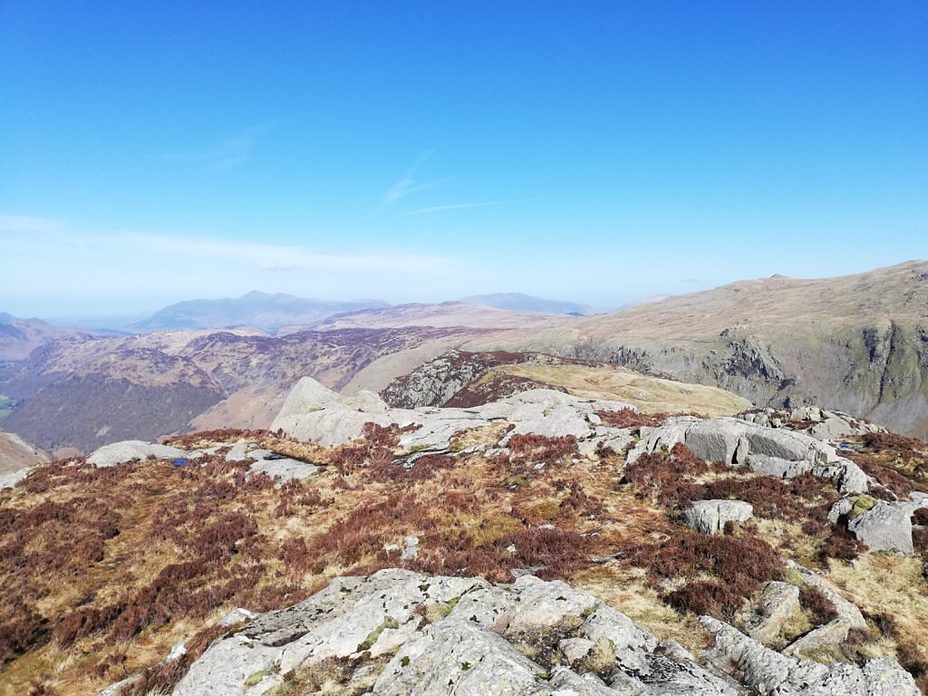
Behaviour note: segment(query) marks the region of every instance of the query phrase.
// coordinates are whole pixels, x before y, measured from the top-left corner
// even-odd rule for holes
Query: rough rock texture
[[[186,458],[190,456],[190,452],[174,447],[135,440],[107,444],[93,452],[87,459],[88,463],[100,468],[113,466],[135,460],[143,460],[151,456],[161,459]]]
[[[544,389],[533,390],[470,409],[425,407],[414,409],[389,408],[377,395],[364,391],[354,397],[345,397],[327,389],[311,378],[303,378],[294,388],[271,427],[303,440],[329,446],[345,443],[360,437],[365,423],[371,422],[381,426],[417,426],[401,436],[400,443],[405,450],[436,451],[447,449],[452,437],[461,432],[506,420],[515,427],[499,444],[504,447],[510,436],[518,434],[532,434],[554,437],[572,436],[586,442],[586,450],[592,452],[601,443],[631,442],[631,436],[616,429],[602,428],[594,411],[614,411],[632,407],[621,402],[579,398],[556,391]]]
[[[753,506],[749,503],[743,501],[729,500],[701,500],[693,502],[684,512],[688,523],[694,530],[707,534],[717,534],[723,532],[726,522],[743,522],[753,517]]]
[[[355,672],[376,678],[370,692],[378,695],[499,694],[551,695],[586,694],[737,694],[727,678],[709,672],[679,646],[659,645],[653,636],[619,612],[561,582],[547,582],[525,575],[510,586],[497,586],[478,578],[431,577],[396,569],[381,571],[367,578],[340,578],[306,601],[289,608],[259,616],[239,632],[213,643],[174,690],[175,696],[259,694],[286,682],[287,671],[309,669],[328,658],[356,661]],[[587,656],[595,651],[600,659],[595,671],[585,665]],[[386,663],[371,661],[379,655],[391,656]]]
[[[823,649],[840,644],[847,640],[850,627],[847,621],[841,618],[837,618],[827,623],[819,626],[805,634],[783,649],[783,654],[797,658],[812,657],[817,654]]]
[[[628,461],[632,462],[642,455],[683,442],[696,456],[712,461],[746,466],[761,473],[789,478],[810,472],[817,476],[833,480],[842,492],[848,494],[866,492],[869,488],[869,478],[855,463],[839,456],[835,448],[803,433],[763,426],[734,418],[702,420],[690,417],[673,418],[649,433],[628,455]]]
[[[256,696],[289,683],[288,672],[309,673],[326,659],[348,664],[346,688],[381,696],[432,696],[504,694],[531,696],[701,695],[874,694],[917,695],[913,679],[892,660],[873,660],[862,667],[846,664],[828,666],[781,655],[715,618],[702,617],[703,625],[717,638],[704,662],[673,642],[661,643],[616,610],[560,581],[546,582],[527,574],[511,585],[494,585],[480,578],[433,577],[391,568],[367,577],[336,578],[328,587],[299,604],[256,617],[238,632],[214,642],[173,690],[174,696]]]
[[[0,490],[14,487],[28,476],[31,472],[33,467],[26,467],[8,474],[0,475]]]
[[[735,416],[745,421],[769,427],[782,428],[804,432],[817,439],[827,441],[849,436],[878,432],[885,432],[886,429],[843,412],[826,410],[815,406],[802,406],[786,411],[767,407],[761,411],[750,411]]]
[[[912,677],[891,659],[871,660],[862,667],[852,664],[842,663],[827,665],[808,660],[801,660],[778,653],[721,621],[705,616],[699,620],[705,628],[715,636],[715,644],[706,656],[716,667],[740,676],[743,684],[762,696],[832,696],[839,693],[848,696],[917,696],[919,691]]]
[[[928,507],[928,501],[921,500],[912,502],[900,502],[878,501],[875,506],[857,518],[850,521],[848,528],[857,538],[868,546],[871,551],[892,550],[907,554],[913,553],[912,526],[912,516],[918,508]]]
[[[772,581],[767,584],[757,605],[745,623],[746,632],[752,638],[767,645],[778,637],[783,627],[791,618],[799,613],[801,609],[799,598],[800,592],[798,587],[788,583],[777,581]]]
[[[815,280],[777,277],[739,282],[711,290],[625,308],[616,313],[579,319],[569,324],[512,334],[507,341],[494,336],[467,344],[466,349],[538,350],[627,366],[646,373],[668,375],[686,382],[714,385],[743,396],[752,402],[788,409],[809,402],[859,415],[903,434],[924,437],[928,432],[928,328],[924,311],[928,303],[928,261],[916,261],[857,275]]]

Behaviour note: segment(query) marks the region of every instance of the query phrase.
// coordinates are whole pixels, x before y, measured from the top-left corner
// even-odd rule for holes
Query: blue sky
[[[45,316],[139,311],[180,299],[237,295],[255,289],[329,298],[377,297],[396,302],[442,300],[476,292],[519,291],[604,305],[776,273],[812,277],[860,271],[928,255],[928,4],[922,0],[887,2],[492,2],[67,2],[0,0],[0,310]]]

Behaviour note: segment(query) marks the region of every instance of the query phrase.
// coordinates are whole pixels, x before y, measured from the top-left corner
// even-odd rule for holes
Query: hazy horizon
[[[433,302],[495,292],[514,292],[604,307],[768,276],[824,277],[865,271],[928,255],[928,4],[904,1],[885,8],[864,2],[780,3],[775,5],[650,3],[646,5],[535,3],[530,11],[497,3],[301,4],[209,6],[10,1],[0,10],[0,249],[0,310],[20,316],[57,317],[146,313],[184,299],[236,297],[254,289],[327,299],[376,298],[392,303]]]

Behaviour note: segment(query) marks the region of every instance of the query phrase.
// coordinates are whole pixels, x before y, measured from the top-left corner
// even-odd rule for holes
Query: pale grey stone
[[[595,643],[587,639],[581,638],[569,638],[561,640],[558,644],[558,648],[564,655],[569,665],[573,665],[579,662],[587,656],[595,647]]]
[[[146,460],[150,455],[160,460],[182,458],[186,459],[193,457],[194,453],[175,447],[135,440],[112,443],[101,447],[94,451],[87,459],[88,463],[99,468],[109,467],[135,460]]]
[[[749,503],[743,501],[729,500],[702,500],[692,502],[684,513],[688,523],[694,530],[707,534],[717,534],[723,532],[726,522],[743,522],[753,517],[753,506]]]
[[[745,458],[745,463],[754,473],[785,479],[794,478],[810,472],[813,468],[813,463],[805,459],[799,460],[791,460],[760,454],[750,454]]]
[[[256,617],[255,613],[241,607],[237,607],[226,614],[219,620],[218,625],[224,627],[232,627],[246,622]]]
[[[871,509],[849,523],[848,528],[857,538],[868,546],[871,551],[892,550],[911,555],[914,550],[912,538],[912,516],[919,507],[924,506],[928,507],[928,503],[917,502],[890,502],[881,500]]]
[[[772,581],[767,583],[757,605],[747,619],[745,623],[746,632],[749,636],[762,643],[767,644],[773,641],[779,636],[783,626],[801,611],[799,587],[790,584],[777,581]]]
[[[842,515],[847,515],[853,508],[853,504],[849,498],[843,497],[833,504],[829,511],[827,519],[832,524],[837,524]]]
[[[786,655],[801,658],[813,657],[823,649],[842,644],[847,638],[850,627],[847,621],[841,618],[837,618],[829,622],[817,627],[800,637],[781,651]]]
[[[0,475],[0,490],[7,488],[12,488],[19,484],[22,481],[26,479],[33,469],[33,467],[26,467],[11,473]]]
[[[542,669],[518,651],[502,637],[466,623],[446,618],[426,627],[418,637],[407,642],[386,666],[374,685],[373,692],[381,696],[436,696],[440,695],[481,696],[492,694],[519,696],[550,693],[541,680]]]
[[[419,539],[415,536],[407,536],[404,540],[402,552],[401,556],[401,560],[413,560],[418,558],[419,550]]]
[[[253,463],[248,469],[253,473],[263,473],[281,483],[294,479],[303,480],[318,472],[319,467],[306,462],[290,458],[280,458],[278,459],[262,459]]]
[[[849,696],[866,696],[877,693],[886,693],[885,688],[891,684],[894,696],[916,696],[919,692],[912,678],[894,661],[885,659],[866,663],[862,668],[852,664],[841,663],[827,666],[813,661],[796,659],[776,652],[718,620],[706,616],[699,618],[702,625],[715,636],[715,643],[706,656],[718,667],[740,675],[743,684],[763,696],[831,696],[835,694],[845,694]]]

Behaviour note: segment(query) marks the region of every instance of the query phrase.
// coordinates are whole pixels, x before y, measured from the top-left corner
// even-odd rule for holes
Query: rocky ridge
[[[546,582],[527,574],[509,585],[493,584],[481,578],[428,576],[399,569],[386,569],[366,578],[344,576],[300,604],[259,616],[212,644],[171,692],[175,696],[253,696],[276,693],[312,693],[340,687],[343,693],[434,696],[457,694],[496,694],[562,696],[626,694],[810,695],[906,695],[919,693],[910,675],[889,659],[870,660],[862,665],[829,665],[779,654],[727,624],[707,616],[700,619],[715,641],[701,660],[671,640],[662,642],[624,615],[594,597],[558,581]]]
[[[879,595],[835,580],[833,558],[854,559],[857,532],[888,535],[886,508],[907,515],[912,553],[923,554],[926,498],[887,479],[884,470],[858,465],[846,447],[919,446],[856,424],[864,434],[837,443],[809,433],[816,416],[760,424],[757,411],[736,418],[648,415],[622,404],[546,390],[527,391],[476,408],[391,409],[375,394],[340,395],[307,378],[294,387],[275,424],[280,433],[231,431],[172,438],[165,446],[133,441],[109,445],[85,457],[38,467],[11,491],[0,493],[0,539],[23,582],[2,611],[35,621],[14,634],[37,650],[68,650],[77,662],[89,660],[95,675],[117,676],[120,639],[172,636],[160,662],[133,661],[134,676],[105,693],[128,696],[161,691],[231,694],[342,693],[623,693],[881,693],[881,684],[901,693],[917,693],[899,663],[921,679],[926,671],[911,643],[924,614],[919,595],[894,595],[894,618],[880,618]],[[47,563],[67,563],[69,577],[85,582],[114,571],[132,579],[124,594],[81,601],[94,586],[61,595],[62,613],[53,617],[53,645],[41,632],[41,613],[62,590],[44,585]],[[82,527],[100,544],[72,559],[27,551],[68,547]],[[128,574],[121,571],[138,524],[144,526],[147,551]],[[910,574],[919,556],[872,552],[866,556]],[[97,660],[91,648],[115,640],[116,650]],[[18,676],[36,659],[27,652],[13,663]],[[224,621],[232,602],[243,622]],[[635,638],[625,651],[615,628]],[[680,612],[651,625],[669,606]],[[669,627],[700,617],[683,632]],[[0,642],[6,656],[24,649]],[[693,509],[694,532],[682,522]],[[874,647],[877,638],[899,648]],[[314,595],[323,578],[330,588]]]

